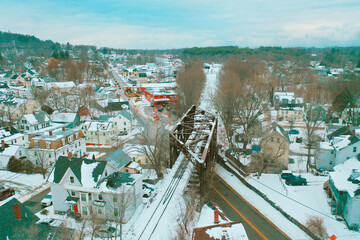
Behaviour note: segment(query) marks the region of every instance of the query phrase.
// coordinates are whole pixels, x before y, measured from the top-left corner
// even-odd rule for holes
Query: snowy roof
[[[126,154],[123,150],[119,148],[114,152],[105,158],[106,161],[119,170],[120,170],[130,163],[132,161],[131,157]]]
[[[76,86],[74,82],[70,81],[71,82],[55,82],[54,85],[58,88],[72,88]]]
[[[91,121],[90,121],[88,121],[84,123],[83,126],[84,127],[86,131],[96,131],[105,132],[110,131],[112,127],[112,123],[110,122]]]
[[[42,111],[39,112],[34,114],[26,114],[22,116],[32,125],[45,123],[50,121],[50,119],[47,114]]]
[[[91,188],[96,187],[104,170],[106,165],[106,161],[101,161],[85,159],[75,158],[71,158],[60,156],[56,162],[54,167],[48,179],[48,182],[60,183],[66,172],[70,168],[71,170],[82,185],[82,186]]]
[[[345,162],[334,167],[334,172],[330,172],[329,175],[335,186],[339,191],[344,191],[348,192],[351,197],[355,197],[355,191],[359,188],[358,184],[348,180],[349,178],[352,174],[354,170],[356,170],[360,171],[360,162],[357,158],[353,157],[345,161]]]
[[[131,163],[126,166],[127,168],[136,169],[141,169],[140,164],[134,161],[131,161],[133,162],[129,162]]]
[[[346,147],[351,145],[359,141],[360,139],[356,136],[337,136],[339,137],[334,137],[332,141],[332,144],[335,149],[335,150],[339,151]]]
[[[53,122],[64,123],[69,123],[74,122],[74,121],[76,117],[77,113],[62,113],[56,112],[58,113],[54,113],[53,118]]]
[[[264,136],[263,138],[265,138],[271,134],[271,133],[276,132],[277,132],[287,140],[290,142],[290,139],[288,133],[278,124],[276,123],[278,122],[273,122],[272,127]]]
[[[320,147],[321,149],[332,150],[334,149],[330,142],[320,142]]]
[[[10,156],[14,156],[19,149],[20,147],[21,146],[11,145],[10,146],[5,148],[3,151],[3,152],[0,153],[2,155]]]

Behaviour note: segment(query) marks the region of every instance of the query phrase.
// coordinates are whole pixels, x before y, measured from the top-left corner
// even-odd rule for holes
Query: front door
[[[76,205],[78,204],[74,205],[74,212],[77,213],[78,213],[78,205]]]

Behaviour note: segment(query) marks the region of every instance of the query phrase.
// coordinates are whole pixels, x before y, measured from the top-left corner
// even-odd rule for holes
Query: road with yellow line
[[[212,188],[211,200],[217,203],[223,210],[230,220],[235,221],[241,220],[247,233],[250,240],[285,240],[290,238],[286,235],[277,227],[266,218],[258,211],[253,207],[225,182],[219,176],[215,175]]]

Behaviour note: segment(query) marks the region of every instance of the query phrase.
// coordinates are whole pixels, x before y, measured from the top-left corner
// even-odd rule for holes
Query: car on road
[[[152,191],[149,189],[145,188],[144,190],[143,188],[143,197],[147,198],[151,196]]]
[[[295,176],[291,178],[285,181],[287,182],[284,182],[288,185],[307,185],[307,181],[306,179],[301,177],[302,176]]]
[[[15,190],[12,188],[4,188],[0,190],[0,201],[5,199],[9,197],[14,195],[15,194]]]
[[[53,204],[52,200],[52,196],[53,195],[49,194],[48,195],[47,194],[41,202],[42,207],[47,207],[52,205]]]
[[[290,134],[299,134],[299,131],[295,129],[292,129],[287,132]]]

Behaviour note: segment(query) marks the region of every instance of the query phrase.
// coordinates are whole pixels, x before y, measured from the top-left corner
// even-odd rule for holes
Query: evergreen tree
[[[21,172],[22,170],[22,165],[21,160],[17,159],[15,156],[11,156],[8,163],[7,168],[9,171],[16,172]]]
[[[27,160],[22,164],[23,166],[23,171],[28,174],[33,173],[34,171],[34,167],[33,163],[29,160]]]

